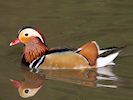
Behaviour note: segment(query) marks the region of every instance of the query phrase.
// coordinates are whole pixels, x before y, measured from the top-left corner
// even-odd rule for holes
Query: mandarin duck
[[[105,80],[107,83],[107,81],[112,82],[117,80],[116,74],[112,73],[112,66],[105,66],[107,67],[103,67],[95,69],[87,69],[82,71],[78,70],[45,70],[45,75],[47,76],[44,76],[44,73],[42,74],[30,72],[28,69],[23,68],[22,71],[23,77],[24,75],[24,80],[20,81],[11,79],[10,80],[12,83],[17,89],[19,93],[19,94],[22,98],[26,98],[34,96],[44,85],[44,82],[48,80],[56,80],[65,82],[70,83],[76,84],[82,86],[84,86],[90,88],[100,87],[113,88],[117,88],[117,85],[113,83],[107,84],[100,84],[102,83],[100,82]]]
[[[36,73],[37,72],[40,70],[51,69],[49,70],[62,69],[81,69],[96,68],[105,66],[110,65],[115,65],[115,63],[113,61],[118,55],[120,52],[122,48],[123,47],[112,47],[103,49],[99,49],[99,48],[98,44],[94,41],[91,41],[85,44],[78,49],[77,49],[59,48],[49,49],[45,43],[45,38],[43,34],[40,31],[33,27],[25,27],[20,30],[19,30],[17,39],[13,40],[10,44],[10,46],[12,46],[20,43],[24,44],[24,49],[21,63],[33,71],[34,68]]]

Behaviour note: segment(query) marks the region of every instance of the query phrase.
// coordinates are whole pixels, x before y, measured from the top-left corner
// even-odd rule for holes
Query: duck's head
[[[42,33],[35,28],[31,27],[25,27],[21,29],[18,31],[18,37],[10,43],[10,47],[11,46],[21,43],[25,45],[24,50],[23,57],[25,60],[25,61],[30,63],[35,59],[38,57],[43,55],[46,54],[47,50],[48,52],[48,48],[45,44],[45,39]]]
[[[40,42],[45,43],[45,39],[43,34],[37,29],[33,27],[25,27],[21,29],[18,31],[18,37],[10,43],[10,47],[11,46],[21,43],[25,44],[25,45],[29,43],[35,41],[33,42],[37,42],[38,38]]]

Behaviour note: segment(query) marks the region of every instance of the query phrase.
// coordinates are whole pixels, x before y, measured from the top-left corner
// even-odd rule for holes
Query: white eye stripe
[[[25,38],[26,37],[33,36],[40,38],[40,39],[44,44],[44,41],[42,37],[36,30],[30,28],[26,28],[28,29],[24,29],[24,30],[20,32],[24,33]],[[28,36],[25,36],[25,34],[27,34],[28,32]]]

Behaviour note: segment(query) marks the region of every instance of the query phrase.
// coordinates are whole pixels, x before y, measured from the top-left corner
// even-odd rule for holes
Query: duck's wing
[[[78,49],[77,50],[76,52],[80,54],[85,57],[88,61],[90,65],[91,66],[92,66],[96,65],[96,61],[98,57],[99,53],[98,55],[99,49],[99,48],[98,44],[94,41],[91,41],[87,43],[82,46]]]
[[[77,50],[76,52],[80,54],[86,58],[87,58],[88,61],[91,66],[94,65],[97,67],[95,68],[103,67],[109,65],[115,65],[115,63],[113,61],[119,54],[122,49],[126,47],[126,45],[121,47],[111,47],[99,49],[99,48],[98,44],[94,41],[90,41],[92,42],[89,42],[85,44],[78,49]]]

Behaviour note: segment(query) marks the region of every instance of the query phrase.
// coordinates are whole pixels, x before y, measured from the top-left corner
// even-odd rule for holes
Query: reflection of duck
[[[68,49],[56,49],[58,48],[52,49],[47,49],[49,48],[45,45],[45,41],[44,37],[41,32],[40,33],[37,29],[30,27],[25,27],[18,32],[19,34],[18,38],[10,43],[10,46],[15,45],[19,43],[23,43],[25,45],[24,49],[23,60],[22,58],[22,63],[31,69],[37,69],[35,70],[42,69],[75,69],[92,68],[96,68],[114,64],[113,61],[118,55],[120,51],[121,48],[112,48],[102,49],[100,50],[96,42],[94,41],[88,43],[84,45],[80,48],[76,50]]]
[[[47,79],[56,80],[72,83],[78,84],[83,86],[92,87],[104,87],[115,88],[118,86],[111,84],[103,84],[99,83],[101,79],[102,80],[107,80],[116,81],[117,78],[114,73],[113,75],[111,68],[113,67],[107,66],[108,67],[104,67],[97,69],[89,69],[91,70],[86,69],[82,71],[80,70],[48,70],[42,71],[39,73],[35,73],[28,71],[30,70],[24,69],[23,70],[23,75],[25,80],[21,82],[20,81],[12,80],[11,80],[14,85],[14,86],[18,88],[18,91],[21,97],[26,98],[30,97],[35,95],[38,91],[44,84],[45,78]],[[45,75],[46,77],[43,76]]]
[[[110,81],[117,81],[118,78],[116,76],[112,71],[113,66],[106,66],[104,67],[99,68],[95,69],[97,68],[86,69],[82,70],[83,69],[77,70],[72,69],[70,70],[59,70],[61,69],[57,70],[59,69],[55,70],[44,70],[39,73],[41,73],[45,74],[47,79],[49,79],[62,81],[78,84],[83,86],[92,87],[98,87],[96,86],[100,87],[98,86],[110,87],[112,86],[113,89],[113,85],[103,85],[101,83],[101,85],[96,82],[101,81],[105,81],[103,80]],[[115,85],[114,87],[116,87]]]
[[[19,93],[21,97],[26,98],[30,97],[35,95],[44,84],[45,79],[44,75],[40,75],[35,73],[32,73],[27,70],[23,70],[24,81],[19,81],[11,79],[11,81],[16,88],[17,88]]]

